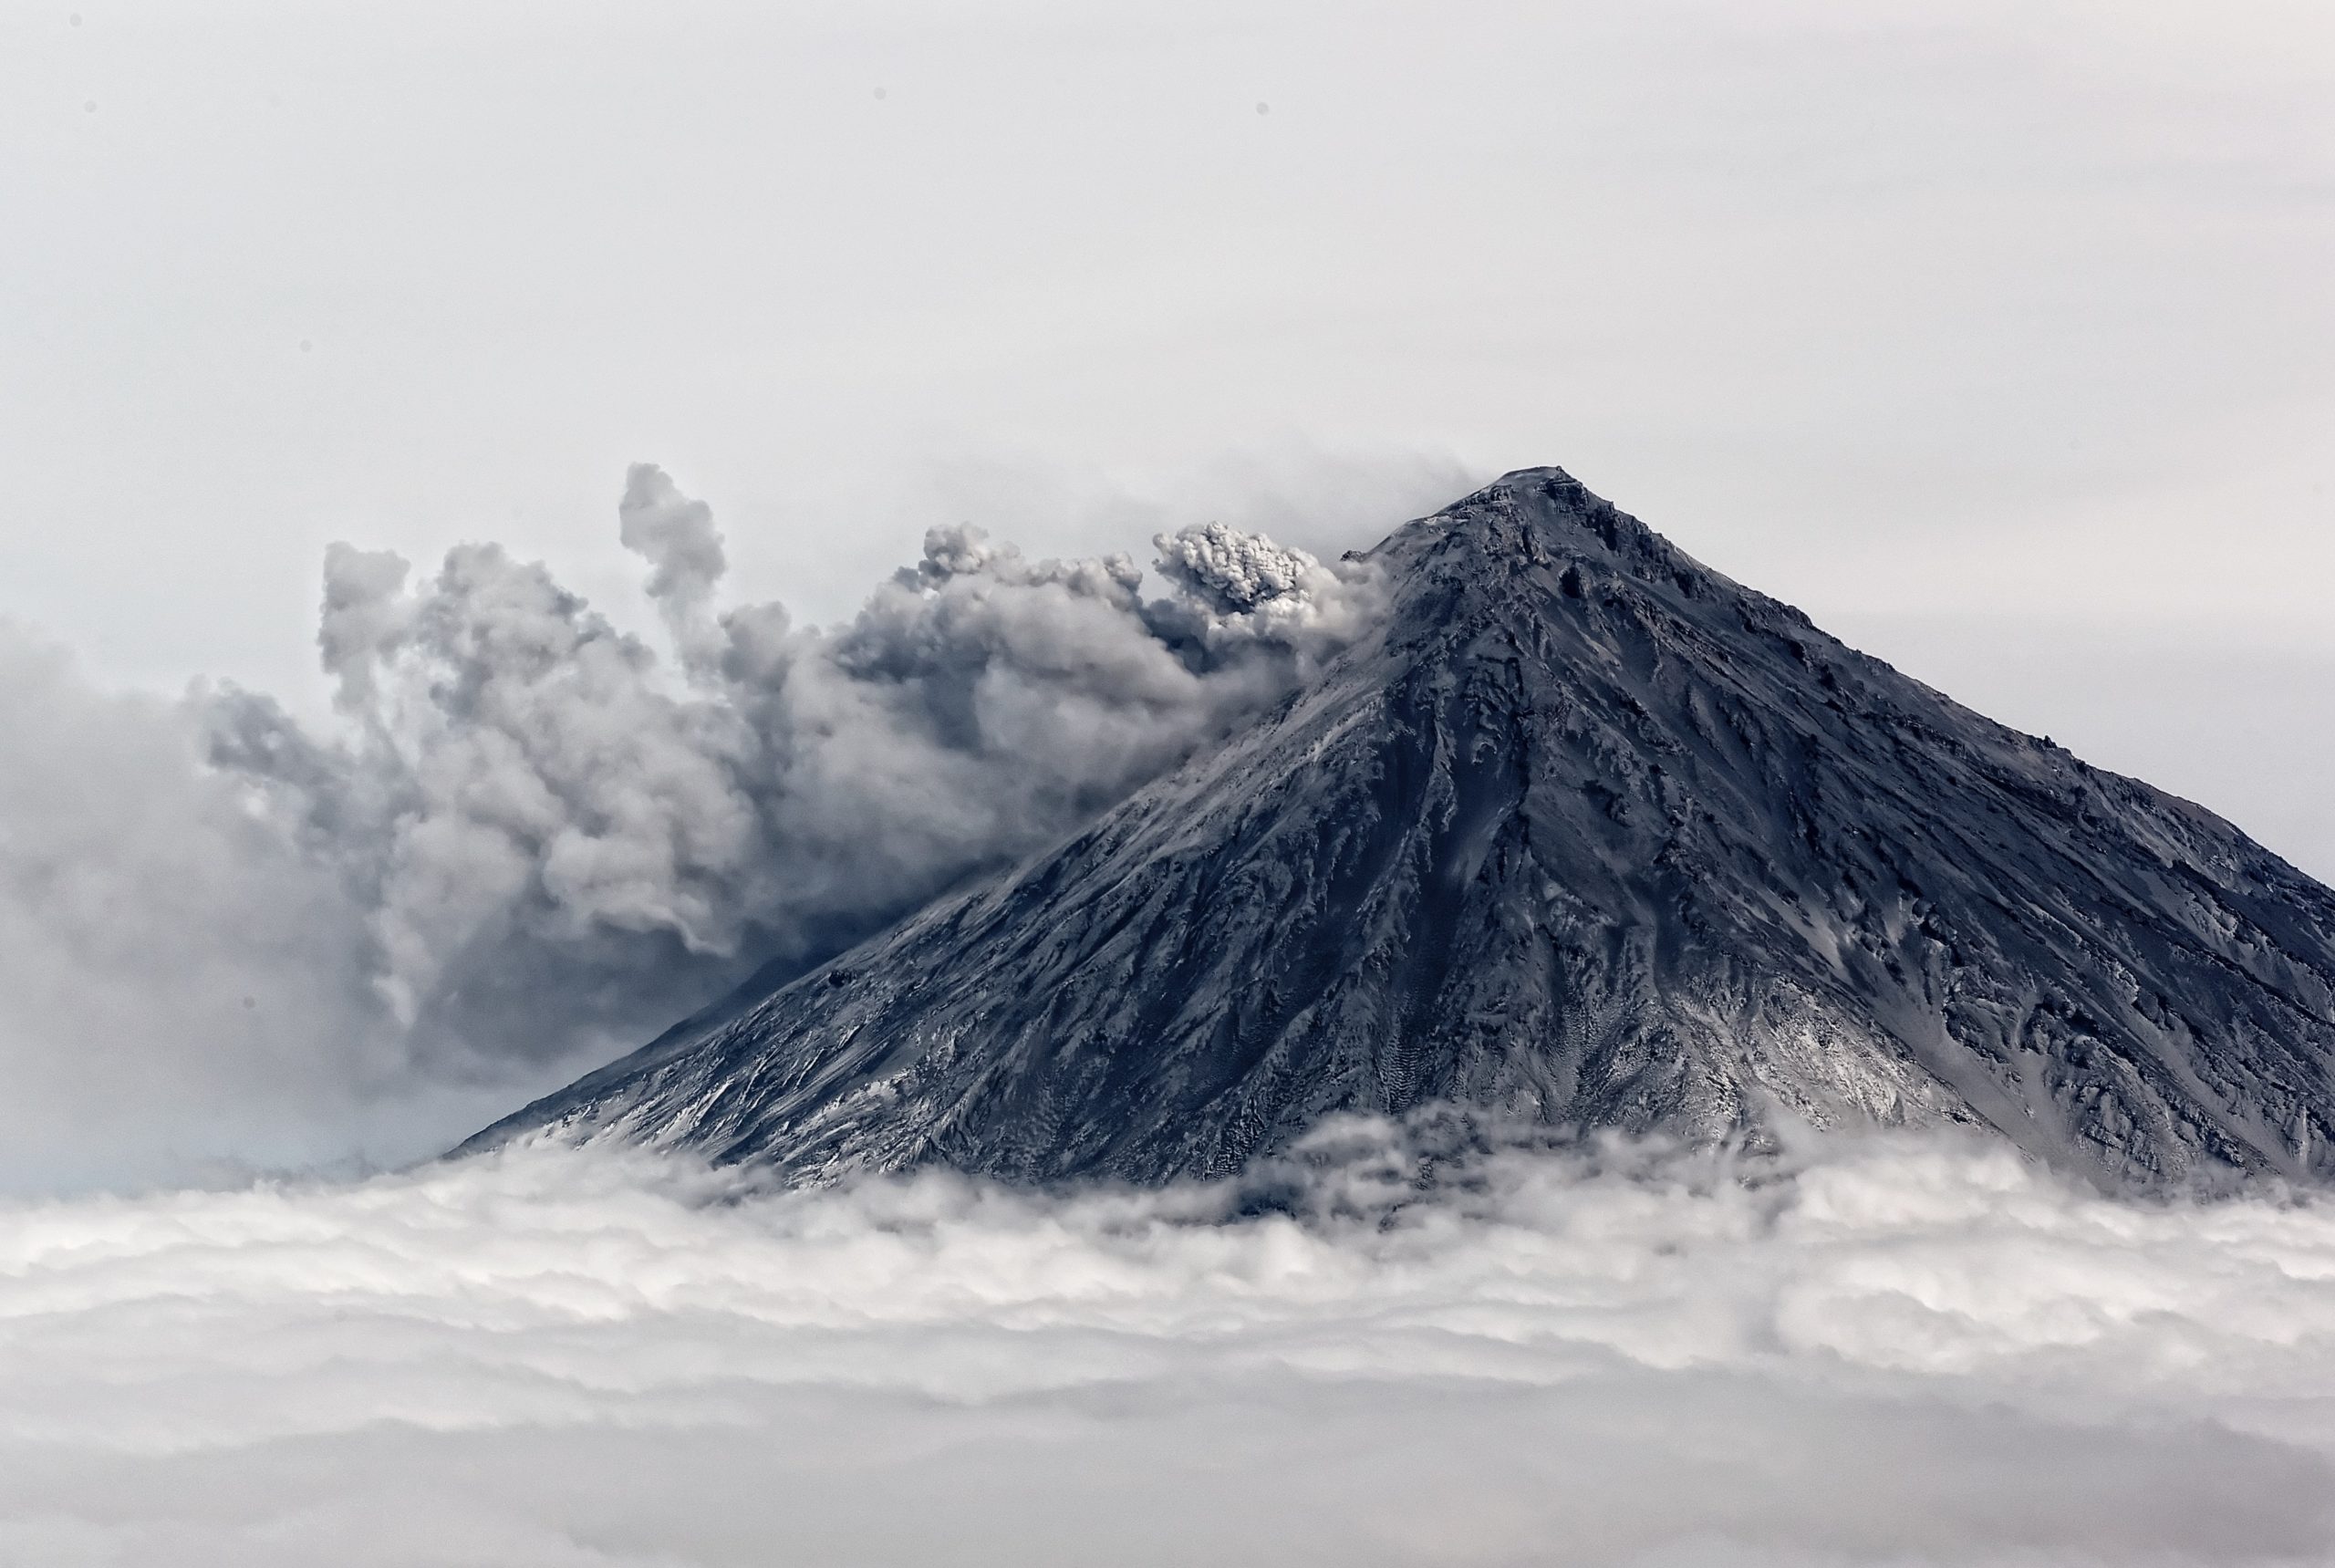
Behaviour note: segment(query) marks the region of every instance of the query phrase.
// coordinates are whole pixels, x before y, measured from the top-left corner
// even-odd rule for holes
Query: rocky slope
[[[1774,1124],[1980,1123],[2053,1162],[2117,1180],[2335,1168],[2335,897],[2209,813],[1994,723],[1817,630],[1801,614],[1707,570],[1557,470],[1520,472],[1395,535],[1374,553],[1392,587],[1386,621],[1267,722],[1140,792],[1068,844],[920,913],[804,978],[730,1002],[472,1139],[472,1147],[534,1130],[658,1140],[805,1178],[936,1162],[1006,1179],[1165,1179],[1230,1172],[1337,1111],[1401,1112],[1442,1099],[1551,1124],[1716,1137]]]

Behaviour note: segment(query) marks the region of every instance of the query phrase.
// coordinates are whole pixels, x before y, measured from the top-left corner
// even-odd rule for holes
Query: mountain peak
[[[1516,501],[1527,497],[1582,507],[1611,509],[1611,504],[1593,493],[1567,471],[1552,464],[1510,471],[1475,492],[1449,504],[1440,515],[1466,513],[1489,504]]]
[[[1560,467],[1516,470],[1392,535],[1377,551],[1408,570],[1416,555],[1439,542],[1447,554],[1456,541],[1467,541],[1487,568],[1525,571],[1541,567],[1579,568],[1574,579],[1562,587],[1568,597],[1583,597],[1587,583],[1620,577],[1691,597],[1739,596],[1764,607],[1780,607],[1697,562],[1638,519],[1602,498]],[[1785,611],[1791,618],[1805,621],[1797,611]]]
[[[2204,811],[2038,745],[1818,632],[1801,614],[1711,572],[1556,468],[1510,473],[1370,551],[1392,587],[1382,636],[1359,640],[1275,716],[1144,789],[1064,846],[917,915],[805,978],[722,1009],[493,1130],[661,1139],[808,1177],[934,1162],[1012,1179],[1217,1175],[1285,1146],[1326,1115],[1454,1104],[1522,1121],[1716,1138],[1799,1122],[1980,1125],[2060,1165],[2112,1179],[2176,1179],[2217,1170],[2324,1171],[2335,1163],[2335,897]]]
[[[1558,467],[1543,467],[1513,471],[1393,535],[1381,549],[1399,545],[1409,533],[1480,536],[1487,547],[1527,556],[1563,548],[1630,552],[1658,537]]]

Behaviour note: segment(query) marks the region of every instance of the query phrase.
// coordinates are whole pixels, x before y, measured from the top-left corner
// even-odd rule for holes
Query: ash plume
[[[361,1123],[379,1103],[416,1093],[486,1099],[639,1040],[764,961],[813,962],[960,879],[1053,839],[1301,684],[1365,626],[1381,596],[1371,574],[1219,525],[1160,535],[1155,580],[1128,556],[1034,560],[967,525],[932,529],[918,559],[877,587],[855,618],[834,628],[796,627],[779,603],[723,605],[724,541],[711,511],[652,465],[636,466],[617,508],[621,540],[649,566],[645,587],[671,639],[669,655],[620,628],[538,564],[486,543],[456,546],[426,576],[399,556],[336,544],[327,555],[318,645],[338,722],[316,728],[261,692],[201,688],[178,706],[110,699],[83,688],[54,654],[11,647],[0,694],[27,746],[0,766],[0,921],[26,934],[1,960],[0,1050],[11,1065],[118,1051],[121,1073],[72,1069],[118,1099],[75,1114],[143,1117],[178,1150],[283,1156],[150,1097],[131,1064],[174,1054],[195,1099],[230,1113],[254,1085],[291,1089]]]

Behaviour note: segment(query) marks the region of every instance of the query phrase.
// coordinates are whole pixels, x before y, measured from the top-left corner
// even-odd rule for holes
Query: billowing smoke
[[[1361,1124],[1325,1134],[1261,1205],[1257,1186],[1044,1199],[929,1176],[799,1195],[623,1150],[536,1147],[361,1183],[0,1206],[0,1561],[60,1565],[584,1568],[1257,1563],[1373,1565],[2301,1564],[2335,1561],[2335,1210],[2269,1195],[2209,1205],[2112,1202],[2060,1184],[2001,1150],[1904,1136],[1826,1144],[1753,1163],[1631,1147],[1476,1156],[1424,1199],[1409,1184],[1431,1142]]]
[[[0,687],[13,747],[0,774],[0,1054],[16,1083],[51,1079],[79,1100],[23,1099],[0,1120],[18,1166],[71,1164],[75,1128],[140,1117],[157,1160],[208,1153],[273,1161],[368,1146],[385,1106],[436,1096],[439,1137],[706,1002],[757,962],[814,962],[953,884],[1058,837],[1296,687],[1365,628],[1381,596],[1376,576],[1213,524],[1159,537],[1154,583],[1127,557],[1035,561],[968,526],[942,528],[843,626],[798,628],[778,604],[722,606],[725,546],[709,508],[640,465],[617,508],[622,542],[641,556],[673,657],[621,630],[549,574],[490,545],[462,545],[422,579],[399,556],[336,545],[327,557],[319,643],[340,723],[319,732],[263,694],[214,689],[172,709],[97,697],[49,655],[10,649]],[[286,1143],[256,1127],[284,1097],[307,1096]]]
[[[182,1171],[186,1160],[225,1152],[275,1164],[346,1152],[356,1098],[391,1072],[390,1044],[374,1026],[366,935],[345,887],[294,822],[239,777],[204,766],[200,706],[103,695],[81,683],[62,654],[0,634],[0,1178],[34,1186]]]

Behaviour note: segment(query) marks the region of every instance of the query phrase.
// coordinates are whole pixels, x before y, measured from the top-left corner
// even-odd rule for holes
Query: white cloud
[[[1992,1149],[1904,1138],[1830,1144],[1763,1167],[1634,1148],[1495,1156],[1435,1201],[1394,1204],[1409,1156],[1366,1129],[1316,1162],[1292,1210],[1243,1214],[1230,1189],[1042,1198],[932,1177],[804,1195],[635,1155],[537,1148],[367,1182],[24,1204],[0,1210],[0,1559],[55,1563],[658,1564],[867,1563],[2226,1563],[2326,1562],[2335,1546],[2335,1214],[2318,1202],[2123,1205],[2072,1189]]]

